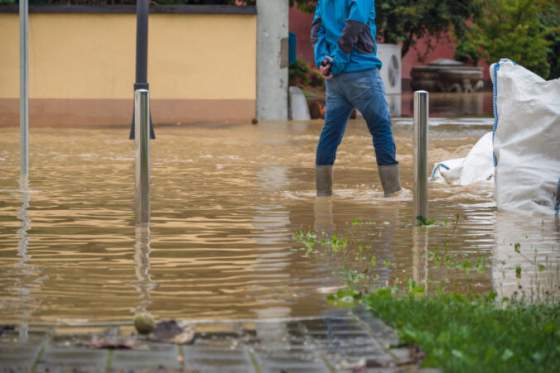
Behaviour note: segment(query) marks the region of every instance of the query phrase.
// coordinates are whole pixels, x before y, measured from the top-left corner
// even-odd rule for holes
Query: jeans
[[[321,166],[334,164],[336,157],[336,151],[342,140],[348,120],[354,108],[358,109],[365,119],[372,138],[376,156],[377,164],[383,166],[399,164],[396,160],[396,150],[391,127],[391,118],[387,102],[384,93],[384,85],[377,68],[365,71],[342,74],[326,81],[326,110],[325,123],[321,133],[317,149],[316,160],[316,165]]]

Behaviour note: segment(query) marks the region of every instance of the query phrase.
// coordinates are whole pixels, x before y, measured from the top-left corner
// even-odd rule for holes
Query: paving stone
[[[113,369],[119,369],[128,368],[132,369],[149,368],[180,368],[182,365],[179,358],[178,347],[175,345],[151,344],[153,345],[149,345],[150,350],[114,350],[112,356],[112,363],[111,365]]]
[[[395,348],[390,350],[390,353],[394,358],[397,365],[409,364],[413,362],[413,358],[411,354],[410,349],[406,348]]]
[[[58,367],[59,369],[80,368],[80,372],[85,371],[94,371],[106,368],[107,364],[108,352],[107,350],[98,350],[83,348],[50,346],[49,344],[40,360],[38,368],[49,371],[55,367]]]
[[[209,372],[240,373],[251,372],[255,371],[248,352],[244,349],[232,349],[202,348],[198,346],[186,346],[183,348],[186,368],[194,371]]]
[[[203,372],[196,371],[186,370],[182,368],[169,368],[159,367],[157,368],[141,368],[131,369],[127,368],[119,369],[112,369],[109,373],[201,373]]]
[[[35,370],[35,372],[40,373],[97,373],[104,370],[100,368],[94,367],[89,367],[69,366],[65,366],[46,364],[40,364]]]
[[[316,358],[311,360],[302,359],[293,356],[281,358],[277,357],[264,356],[260,354],[257,354],[257,361],[260,366],[263,373],[329,373],[330,371],[322,360]]]
[[[399,345],[399,339],[397,334],[394,329],[389,327],[381,320],[375,317],[365,308],[365,307],[361,306],[356,308],[353,312],[359,320],[366,324],[372,336],[380,343],[387,348],[391,346],[395,346]]]
[[[351,315],[345,311],[318,319],[294,320],[283,322],[269,322],[253,321],[241,323],[213,323],[196,326],[197,334],[193,344],[179,347],[169,344],[147,343],[144,350],[98,350],[86,348],[75,348],[91,338],[88,333],[80,340],[79,335],[65,334],[63,343],[55,339],[50,340],[37,367],[36,372],[79,373],[105,371],[109,365],[112,373],[167,373],[182,371],[186,373],[202,372],[237,373],[256,372],[269,373],[288,373],[343,372],[415,372],[417,368],[407,348],[397,348],[389,351],[388,345],[397,346],[398,340],[394,331],[368,313]],[[14,361],[33,361],[38,354],[40,342],[28,347],[18,347],[13,338],[5,340],[0,338],[0,361],[7,361],[7,356]],[[21,372],[29,369],[11,368],[5,364],[0,364],[0,373]]]
[[[30,336],[26,342],[21,342],[17,341],[17,338],[3,338],[0,341],[0,372],[17,372],[29,370],[38,356],[45,338],[44,336]]]

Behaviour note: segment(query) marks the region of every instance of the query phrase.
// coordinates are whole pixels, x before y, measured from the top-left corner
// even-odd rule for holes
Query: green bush
[[[542,23],[546,29],[547,39],[550,43],[550,46],[548,54],[548,59],[550,66],[550,79],[560,78],[560,2],[556,1],[547,1],[543,6],[543,10],[541,13],[540,18]]]
[[[307,87],[305,86],[318,87],[322,87],[324,84],[324,80],[320,73],[315,70],[310,68],[305,62],[299,60],[290,66],[289,71],[289,84],[292,86]]]
[[[89,5],[93,6],[116,5],[135,5],[137,1],[135,0],[29,0],[29,5]],[[235,4],[235,0],[152,0],[150,4],[157,5],[231,5]],[[0,5],[5,4],[12,4],[17,3],[17,0],[0,0]],[[243,2],[247,5],[255,5],[256,0],[246,0]]]
[[[551,27],[543,24],[541,16],[544,10],[553,0],[475,0],[479,2],[482,10],[479,16],[475,17],[473,25],[467,31],[464,38],[460,39],[457,51],[458,59],[476,62],[481,58],[490,63],[498,62],[501,58],[508,58],[539,74],[545,78],[549,77],[551,65],[549,54],[551,50],[551,40],[547,39],[551,31]]]
[[[417,40],[427,35],[439,36],[452,29],[457,35],[462,36],[466,29],[465,22],[473,16],[479,8],[475,1],[453,0],[381,0],[376,1],[376,21],[379,39],[386,43],[402,43],[402,56],[406,55],[415,44]],[[308,12],[314,12],[317,0],[290,0],[290,4],[295,5],[301,10]]]

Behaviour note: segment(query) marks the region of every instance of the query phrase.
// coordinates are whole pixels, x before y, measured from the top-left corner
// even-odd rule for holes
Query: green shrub
[[[318,87],[322,87],[324,84],[324,79],[320,73],[313,69],[308,66],[305,62],[299,60],[290,66],[289,71],[289,84],[292,86],[306,87],[307,86]]]
[[[554,0],[475,0],[479,2],[482,10],[479,16],[475,17],[474,22],[460,41],[457,50],[458,59],[476,62],[481,58],[490,63],[498,62],[501,58],[508,58],[520,64],[545,78],[549,77],[551,65],[549,59],[551,41],[547,39],[550,29],[542,23],[541,16],[545,5]]]

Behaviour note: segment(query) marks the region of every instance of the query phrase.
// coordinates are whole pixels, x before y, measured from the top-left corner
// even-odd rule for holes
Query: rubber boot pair
[[[385,197],[390,197],[401,191],[399,165],[395,164],[396,165],[378,166],[379,174]],[[333,166],[316,166],[316,183],[317,195],[318,197],[331,196],[332,194],[333,170]]]

